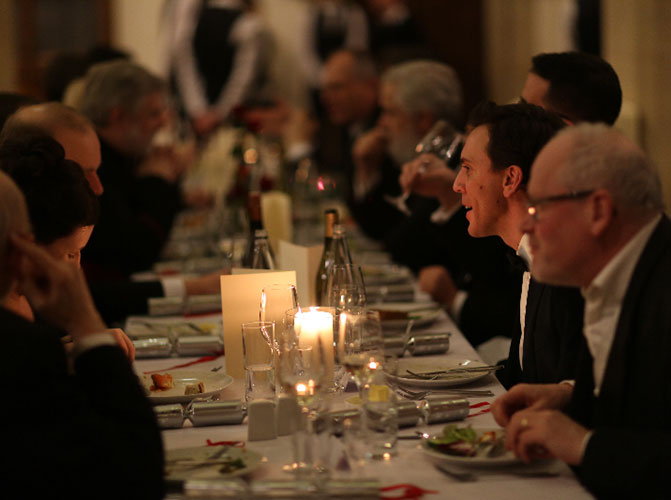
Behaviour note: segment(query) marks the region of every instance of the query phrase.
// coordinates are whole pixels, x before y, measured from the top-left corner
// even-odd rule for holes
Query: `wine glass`
[[[362,308],[353,308],[339,313],[339,330],[337,352],[339,362],[353,379],[361,395],[363,389],[368,384],[375,370],[382,369],[384,358],[384,347],[379,312]]]
[[[349,264],[343,265],[333,265],[329,267],[326,290],[327,292],[327,302],[329,306],[335,308],[336,312],[353,307],[361,307],[365,305],[366,301],[366,295],[365,286],[362,273],[360,266]]]
[[[275,339],[266,339],[279,354],[281,345],[291,339],[287,338],[287,333],[293,333],[293,331],[288,332],[286,326],[285,315],[287,310],[298,308],[298,303],[296,287],[290,284],[274,284],[266,287],[262,290],[259,317],[259,321],[267,321],[275,323]]]
[[[422,154],[432,154],[445,162],[447,166],[453,169],[456,168],[455,163],[464,141],[463,135],[459,133],[447,122],[443,120],[438,120],[434,125],[415,147],[415,151],[418,156]],[[412,189],[397,196],[385,196],[385,200],[394,206],[404,214],[409,216],[411,212],[406,203],[412,191]],[[417,171],[421,174],[425,172],[428,162],[423,162]]]

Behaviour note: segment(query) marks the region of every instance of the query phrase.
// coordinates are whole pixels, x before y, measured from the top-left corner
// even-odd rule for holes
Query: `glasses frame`
[[[534,200],[530,199],[527,204],[527,213],[536,222],[538,219],[538,207],[541,205],[554,202],[576,200],[582,199],[587,197],[594,193],[595,189],[589,189],[587,190],[573,191],[566,193],[539,198]]]

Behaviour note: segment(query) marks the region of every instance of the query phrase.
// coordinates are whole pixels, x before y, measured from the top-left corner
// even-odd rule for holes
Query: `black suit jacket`
[[[8,459],[0,472],[0,479],[6,491],[18,491],[21,498],[163,498],[163,455],[160,435],[152,409],[125,355],[117,346],[103,346],[91,349],[77,357],[74,364],[74,375],[69,373],[65,351],[59,338],[62,332],[37,323],[31,323],[0,307],[0,334],[3,346],[0,368],[0,389],[6,404],[0,420],[3,431],[3,452]]]
[[[523,371],[520,367],[519,354],[519,345],[521,338],[521,331],[518,313],[516,332],[512,339],[508,358],[505,362],[505,369],[496,374],[504,387],[509,388],[518,383],[557,383],[563,380],[574,379],[576,374],[577,356],[584,342],[582,333],[584,306],[584,301],[578,288],[552,286],[543,284],[531,279],[527,299],[525,319],[525,332],[523,350]],[[519,300],[518,298],[517,310],[519,314]]]
[[[101,140],[101,153],[102,159],[99,175],[105,191],[100,197],[100,219],[93,232],[90,241],[82,253],[82,264],[88,279],[116,279],[129,276],[133,272],[148,269],[157,260],[171,228],[174,217],[180,208],[180,194],[177,186],[157,177],[148,177],[138,178],[135,174],[138,161],[123,155]]]
[[[594,431],[585,452],[582,464],[577,470],[578,477],[589,490],[600,498],[670,498],[669,474],[671,470],[671,319],[671,221],[664,215],[647,244],[636,267],[624,299],[599,396],[593,396],[592,358],[587,348],[583,349],[569,414],[579,422]]]

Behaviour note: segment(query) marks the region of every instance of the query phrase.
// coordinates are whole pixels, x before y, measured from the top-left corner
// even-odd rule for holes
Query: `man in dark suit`
[[[544,145],[563,125],[557,116],[533,105],[516,103],[515,105],[495,106],[475,120],[461,155],[462,166],[454,182],[454,190],[462,195],[462,204],[467,211],[468,231],[471,236],[478,237],[497,235],[524,260],[530,258],[527,240],[519,227],[526,214],[527,195],[526,188],[533,160]],[[517,324],[505,370],[499,378],[507,388],[521,381],[544,383],[573,379],[575,357],[580,339],[582,302],[577,289],[550,289],[531,280],[525,271],[519,301]]]
[[[659,175],[641,150],[622,134],[603,125],[582,125],[563,131],[542,150],[534,164],[529,185],[529,209],[523,228],[528,235],[533,256],[532,271],[537,280],[564,286],[579,286],[585,298],[584,339],[575,385],[518,385],[495,402],[493,410],[497,423],[507,426],[507,446],[525,460],[552,455],[576,467],[577,476],[592,493],[602,498],[668,498],[668,472],[671,468],[671,395],[667,383],[671,349],[671,289],[667,283],[671,268],[671,222],[665,214]]]
[[[92,189],[97,196],[102,195],[105,188],[97,174],[101,162],[100,143],[92,123],[85,117],[73,109],[56,102],[24,106],[10,116],[0,134],[0,150],[6,143],[19,139],[28,132],[41,132],[53,138],[62,145],[67,159],[74,161],[80,165]],[[122,322],[130,314],[147,314],[148,299],[152,297],[174,296],[219,293],[219,272],[211,275],[186,279],[177,277],[165,278],[158,281],[132,282],[125,278],[111,279],[89,278],[88,283],[97,308],[107,324]],[[119,297],[124,297],[124,301],[118,301]]]
[[[3,485],[10,491],[20,491],[24,497],[95,498],[163,498],[163,463],[161,437],[152,410],[125,355],[109,335],[92,301],[80,270],[70,263],[56,260],[29,240],[30,228],[26,206],[20,191],[5,173],[0,173],[0,304],[11,290],[17,289],[27,297],[32,307],[53,327],[32,323],[0,306],[0,324],[4,353],[0,371],[2,393],[12,404],[12,412],[4,412],[2,426],[7,429],[2,449],[11,457],[2,470]],[[72,367],[58,335],[62,328],[73,338]],[[30,464],[39,464],[39,480],[34,479],[35,470]]]
[[[168,112],[166,87],[163,81],[138,65],[125,61],[112,61],[93,66],[86,75],[85,85],[77,102],[78,110],[93,123],[101,143],[101,165],[98,173],[105,188],[100,198],[101,218],[83,256],[84,268],[88,277],[101,279],[128,277],[131,273],[148,269],[157,260],[171,229],[174,217],[181,208],[181,199],[178,183],[183,167],[170,148],[151,149],[152,140],[157,131],[167,123]]]

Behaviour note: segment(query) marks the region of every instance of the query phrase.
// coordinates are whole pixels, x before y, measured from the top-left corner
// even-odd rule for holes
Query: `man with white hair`
[[[668,472],[671,466],[671,397],[666,384],[671,358],[671,288],[668,283],[671,272],[671,222],[665,214],[659,174],[640,149],[620,133],[603,125],[584,124],[565,130],[545,146],[534,163],[528,189],[529,198],[528,215],[522,227],[529,237],[533,257],[532,272],[536,279],[552,284],[580,287],[585,300],[584,335],[586,342],[581,354],[575,385],[518,385],[496,401],[492,410],[498,423],[507,426],[507,447],[526,461],[536,457],[554,456],[574,466],[582,483],[598,497],[668,497]]]
[[[427,60],[416,60],[392,66],[382,75],[379,99],[381,113],[376,127],[361,136],[355,143],[352,150],[355,166],[353,215],[365,231],[374,238],[383,239],[389,231],[398,226],[406,216],[386,200],[401,194],[398,179],[400,166],[414,157],[416,145],[438,120],[443,120],[455,131],[461,119],[462,109],[462,97],[461,86],[454,70],[446,64]],[[428,215],[437,207],[437,202],[413,195],[407,202],[410,210]]]
[[[161,438],[152,409],[127,358],[108,333],[93,303],[80,270],[69,262],[56,260],[43,249],[30,241],[30,225],[25,201],[17,186],[4,172],[0,172],[0,304],[13,289],[23,293],[44,321],[33,323],[0,305],[0,332],[3,348],[0,376],[2,392],[19,414],[4,413],[1,423],[4,428],[11,428],[3,440],[3,450],[11,456],[3,471],[3,482],[8,491],[21,491],[24,497],[90,498],[93,491],[98,498],[132,497],[141,494],[143,498],[163,498],[163,458]],[[67,331],[73,339],[73,349],[69,360],[60,338],[62,331]],[[46,464],[37,482],[27,465],[32,463]]]

